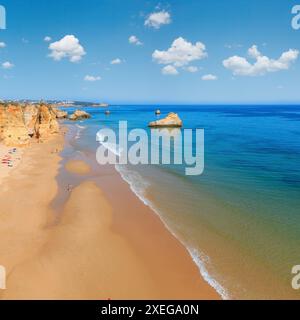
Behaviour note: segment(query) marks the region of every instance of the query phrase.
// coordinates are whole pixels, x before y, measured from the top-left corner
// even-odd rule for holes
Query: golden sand
[[[73,161],[68,161],[65,166],[65,167],[69,172],[74,173],[81,175],[82,175],[86,174],[90,172],[90,167],[83,161],[75,160],[71,160]]]
[[[62,209],[61,218],[57,221],[56,214],[50,205],[58,190],[56,179],[60,158],[53,150],[61,148],[63,141],[62,136],[40,145],[36,144],[25,151],[21,164],[5,180],[6,189],[0,193],[0,262],[7,270],[7,290],[0,290],[0,298],[5,299],[177,299],[218,299],[216,292],[201,278],[198,270],[186,250],[167,230],[156,215],[135,196],[114,169],[110,168],[111,172],[103,175],[103,185],[99,186],[87,179],[72,190]]]

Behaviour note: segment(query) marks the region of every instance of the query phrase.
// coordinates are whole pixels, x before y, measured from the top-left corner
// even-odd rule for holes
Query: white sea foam
[[[208,273],[207,267],[210,263],[209,257],[195,248],[192,248],[186,245],[170,228],[164,220],[163,217],[153,203],[146,198],[146,190],[150,185],[138,172],[131,170],[125,165],[115,165],[116,170],[119,172],[124,181],[128,183],[131,189],[143,203],[151,208],[159,217],[165,226],[169,231],[173,235],[182,243],[189,253],[192,258],[194,262],[197,266],[203,279],[212,287],[216,290],[216,292],[220,295],[222,299],[226,300],[230,298],[230,296],[226,289],[215,279]]]
[[[139,173],[128,169],[125,165],[117,165],[119,164],[115,165],[116,170],[119,172],[124,181],[126,181],[129,185],[131,189],[137,196],[142,202],[148,206],[150,206],[150,204],[145,197],[145,193],[149,184],[143,179]]]
[[[74,138],[76,140],[78,140],[79,139],[81,135],[80,130],[78,130]]]
[[[105,142],[100,143],[107,149],[111,152],[117,156],[121,156],[121,154],[123,151],[124,150],[117,145],[117,144]]]
[[[77,140],[81,137],[82,131],[86,128],[85,126],[81,126],[77,124],[76,125],[76,126],[78,129],[74,138],[76,140]]]
[[[97,141],[107,149],[115,155],[120,157],[123,151],[123,149],[117,144],[106,142],[105,141],[105,136],[104,136],[98,132],[96,136],[96,141]]]
[[[208,271],[206,265],[210,264],[210,260],[208,256],[200,252],[199,249],[191,248],[186,247],[188,248],[187,249],[193,259],[193,260],[198,267],[200,273],[207,283],[209,283],[211,287],[213,287],[222,298],[222,299],[226,300],[230,299],[230,296],[226,289],[216,280],[210,275]]]
[[[96,142],[97,140],[100,144],[101,143],[105,141],[105,135],[102,135],[99,131],[96,135]]]

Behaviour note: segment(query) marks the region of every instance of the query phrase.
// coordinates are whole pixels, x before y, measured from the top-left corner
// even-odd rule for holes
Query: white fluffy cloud
[[[249,62],[246,58],[238,56],[233,56],[223,61],[224,67],[232,71],[234,75],[247,76],[259,76],[264,75],[269,72],[275,72],[283,70],[288,70],[292,63],[296,61],[299,55],[299,50],[290,49],[287,51],[282,53],[278,59],[270,59],[269,57],[265,56],[259,51],[257,46],[253,45],[248,51],[249,57],[257,61],[253,63]]]
[[[0,42],[0,48],[2,48],[6,47],[6,44],[4,42]]]
[[[84,78],[84,81],[93,82],[101,80],[101,77],[99,76],[86,75]]]
[[[53,39],[49,36],[45,36],[44,39],[45,42],[49,42]]]
[[[198,67],[194,66],[189,66],[185,68],[185,70],[191,73],[199,72],[198,71]]]
[[[80,43],[78,39],[73,35],[66,35],[66,36],[61,39],[61,40],[54,42],[49,45],[49,50],[52,52],[48,55],[54,59],[54,60],[59,61],[64,58],[68,58],[70,61],[74,63],[80,61],[82,58],[86,53],[83,47]]]
[[[172,45],[168,50],[164,51],[155,50],[152,56],[155,61],[160,64],[172,64],[177,67],[181,67],[187,65],[191,62],[197,60],[203,59],[207,56],[206,49],[205,45],[200,42],[196,42],[195,45],[181,37],[179,37],[173,41]]]
[[[12,62],[7,61],[3,63],[2,64],[2,68],[6,69],[10,69],[14,67],[14,64],[10,63]]]
[[[130,36],[128,40],[130,44],[138,45],[142,45],[142,43],[135,35],[131,35],[133,36]]]
[[[182,67],[186,70],[190,72],[195,72],[197,67],[192,66],[188,67],[189,63],[193,61],[200,60],[207,57],[206,48],[204,44],[200,42],[193,44],[181,37],[175,39],[172,44],[170,48],[165,51],[155,50],[152,55],[153,60],[159,64],[164,64],[171,65],[175,68]]]
[[[214,81],[218,79],[217,76],[216,76],[212,74],[206,74],[208,75],[203,75],[202,78],[203,81]]]
[[[177,70],[174,66],[170,65],[168,65],[163,68],[162,69],[162,74],[167,75],[177,75],[179,74]]]
[[[248,54],[251,58],[256,59],[260,57],[261,55],[261,53],[259,51],[257,46],[255,45],[252,46],[252,47],[248,49]]]
[[[166,25],[171,23],[171,16],[168,12],[163,10],[164,11],[155,12],[150,14],[145,21],[145,26],[151,27],[157,29],[159,29],[162,25]]]
[[[120,64],[122,63],[122,60],[118,58],[117,58],[113,60],[109,63],[113,65]]]

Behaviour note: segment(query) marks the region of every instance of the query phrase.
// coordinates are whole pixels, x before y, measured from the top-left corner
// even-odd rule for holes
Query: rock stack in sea
[[[75,121],[77,120],[88,119],[92,116],[86,112],[81,110],[76,110],[71,116],[70,114],[69,120]]]
[[[175,128],[182,127],[183,124],[182,121],[176,113],[171,112],[164,118],[160,120],[154,121],[149,123],[149,127],[154,128]]]
[[[1,142],[8,146],[28,146],[33,139],[37,139],[40,141],[46,140],[52,135],[59,132],[59,125],[57,119],[56,112],[52,106],[47,104],[30,104],[26,105],[17,103],[15,104],[0,104],[0,142]]]
[[[68,117],[68,113],[64,111],[60,110],[56,108],[53,108],[54,113],[55,112],[57,120],[58,119],[67,119]]]

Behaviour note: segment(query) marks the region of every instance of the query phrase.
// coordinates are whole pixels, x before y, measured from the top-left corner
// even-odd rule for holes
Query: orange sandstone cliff
[[[56,111],[51,105],[42,104],[38,105],[5,104],[4,104],[0,104],[0,143],[3,143],[8,146],[28,146],[33,138],[42,141],[48,138],[52,135],[59,132],[59,124],[57,120]]]

